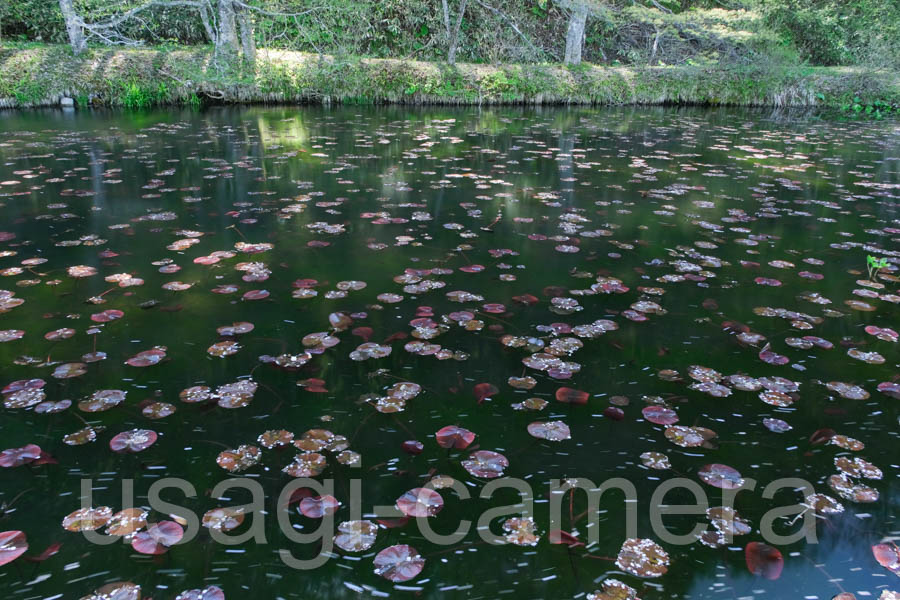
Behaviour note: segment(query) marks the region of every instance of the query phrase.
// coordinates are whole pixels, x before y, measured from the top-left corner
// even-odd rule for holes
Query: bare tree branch
[[[487,4],[480,0],[476,0],[477,3],[484,8],[493,12],[506,21],[513,30],[539,55],[547,54],[547,52],[542,49],[536,47],[528,38],[505,13],[494,7]],[[445,3],[446,8],[446,0],[443,0]]]
[[[671,10],[663,6],[656,0],[651,0],[651,3],[659,10],[666,13],[671,14],[673,14]]]
[[[456,54],[458,46],[459,34],[465,11],[468,0],[462,0],[458,10],[459,10],[454,28],[451,35],[450,43],[448,53],[448,63],[452,65],[455,64]]]
[[[95,30],[100,29],[109,29],[114,28],[130,19],[141,12],[153,7],[173,7],[180,6],[191,7],[200,9],[204,6],[204,2],[193,0],[150,0],[149,2],[133,8],[118,16],[103,22],[91,23],[87,23],[79,17],[84,27]]]
[[[266,10],[255,6],[250,5],[240,0],[231,0],[232,3],[243,8],[255,11],[261,14],[274,17],[298,17],[320,10],[326,9],[328,7],[321,6],[313,7],[304,11],[293,13],[286,13]]]

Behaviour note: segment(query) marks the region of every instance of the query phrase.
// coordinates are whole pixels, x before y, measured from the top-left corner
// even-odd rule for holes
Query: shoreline
[[[116,106],[131,108],[216,104],[386,104],[433,105],[666,105],[833,108],[896,110],[900,103],[900,74],[849,67],[811,67],[725,68],[709,66],[613,67],[582,64],[574,69],[555,64],[521,64],[505,65],[463,64],[451,65],[409,60],[327,56],[287,51],[260,49],[254,68],[217,63],[209,47],[169,48],[93,48],[76,58],[64,45],[0,45],[0,108]]]

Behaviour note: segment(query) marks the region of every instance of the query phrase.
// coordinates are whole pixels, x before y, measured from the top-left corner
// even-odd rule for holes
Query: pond
[[[0,112],[0,385],[2,389],[0,503],[0,585],[5,598],[138,598],[245,598],[831,598],[841,592],[873,597],[898,588],[898,377],[900,129],[897,122],[846,122],[771,111],[656,109],[364,107],[353,106],[144,112]],[[681,512],[661,515],[660,503]]]

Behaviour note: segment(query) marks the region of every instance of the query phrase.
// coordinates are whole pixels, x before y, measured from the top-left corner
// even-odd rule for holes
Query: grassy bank
[[[875,107],[900,104],[900,77],[895,73],[836,67],[721,68],[713,67],[602,67],[583,65],[575,69],[551,64],[493,66],[468,64],[455,65],[388,59],[339,58],[294,52],[261,50],[255,69],[216,62],[208,48],[91,49],[76,59],[66,46],[26,44],[0,47],[0,107],[58,106],[63,98],[72,98],[77,106],[104,105],[138,108],[164,104],[241,103],[327,103],[490,104],[513,103],[542,104],[691,104],[765,106]]]

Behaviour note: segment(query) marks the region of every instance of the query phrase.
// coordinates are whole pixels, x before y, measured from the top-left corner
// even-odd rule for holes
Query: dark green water
[[[0,112],[0,288],[26,301],[0,316],[0,330],[24,330],[23,337],[0,344],[0,384],[42,378],[47,401],[72,400],[72,407],[52,415],[27,408],[0,408],[0,449],[37,444],[57,462],[0,469],[1,531],[21,530],[31,546],[26,555],[0,568],[4,598],[80,598],[109,582],[131,580],[156,600],[213,584],[235,598],[583,598],[607,578],[622,580],[646,598],[829,598],[842,591],[873,595],[900,587],[897,576],[875,562],[870,546],[898,535],[898,417],[896,336],[866,333],[866,326],[898,329],[897,271],[900,229],[900,126],[895,122],[839,122],[768,112],[643,109],[462,110],[348,107],[110,113]],[[450,548],[426,540],[416,524],[380,529],[372,549],[351,554],[338,549],[324,566],[306,571],[290,569],[277,554],[287,547],[300,559],[318,555],[319,543],[291,543],[277,527],[278,493],[292,478],[281,471],[298,451],[263,448],[261,462],[240,474],[260,483],[266,492],[265,544],[219,545],[204,531],[160,556],[140,555],[125,543],[97,546],[60,525],[81,503],[81,480],[93,479],[93,505],[122,509],[122,479],[133,478],[137,506],[148,506],[148,488],[162,477],[184,478],[197,489],[195,499],[169,489],[162,497],[198,513],[251,501],[245,490],[210,498],[212,487],[231,476],[216,464],[217,455],[274,428],[301,433],[326,427],[361,455],[361,468],[342,465],[331,452],[319,480],[332,480],[340,507],[334,523],[350,520],[350,481],[361,479],[363,518],[440,473],[464,483],[472,500],[443,489],[444,509],[429,522],[442,534],[518,497],[509,489],[479,500],[485,480],[473,477],[459,464],[474,449],[498,451],[510,460],[504,473],[532,485],[539,544],[488,546],[473,530]],[[651,496],[661,482],[681,476],[699,483],[715,507],[724,493],[697,478],[702,466],[722,463],[757,481],[757,489],[738,493],[735,507],[753,530],[720,548],[662,542],[650,526]],[[599,511],[572,524],[566,495],[561,527],[587,543],[590,528],[599,528],[599,541],[579,547],[548,543],[550,479],[630,480],[638,495],[639,537],[655,539],[670,556],[667,574],[642,580],[612,562],[626,538],[622,493],[604,493]],[[761,489],[780,477],[802,478],[846,508],[816,520],[817,543],[775,544],[785,560],[779,579],[753,576],[745,563],[745,545],[765,540],[758,527],[768,510],[804,501],[790,486],[766,500]],[[721,374],[787,378],[799,385],[778,407],[736,388],[724,399],[690,387],[692,364]],[[522,365],[535,350],[503,346],[503,335],[581,340],[583,347],[561,359],[581,366],[568,380]],[[864,458],[882,470],[882,479],[848,478],[878,491],[878,501],[864,504],[843,498],[827,484],[840,456]],[[426,305],[435,323],[457,310],[484,325],[470,332],[453,321],[433,340],[452,357],[419,356],[404,349]],[[426,558],[421,575],[397,585],[373,573],[373,555],[393,544],[411,544]],[[178,399],[185,387],[225,384],[250,377],[259,384],[251,404],[233,409]],[[718,436],[704,447],[681,448],[641,414],[653,402],[675,409],[680,425],[706,427]],[[305,334],[332,331],[330,313],[352,315],[352,323],[299,370],[280,370],[265,357],[302,353]],[[379,413],[367,399],[402,381],[416,382],[423,390],[397,413]],[[115,434],[136,428],[155,430],[158,441],[140,453],[115,453],[108,444]],[[83,412],[77,403],[103,388],[128,391],[124,402],[105,412]],[[440,448],[433,433],[454,424],[478,435],[467,450]],[[564,421],[572,438],[557,443],[533,438],[525,428],[534,421]],[[273,244],[268,251],[224,258],[212,266],[193,261],[241,242]],[[390,356],[355,362],[350,355],[365,339],[359,327],[371,328],[370,341],[391,346]],[[107,360],[86,363],[80,376],[60,380],[53,371],[96,350]],[[397,276],[436,268],[418,277],[446,285],[429,291],[405,291]],[[602,319],[619,327],[589,340],[566,330]],[[62,437],[88,425],[105,427],[93,443],[67,446]],[[162,345],[166,358],[147,368],[125,365],[127,358]],[[271,273],[265,281],[244,281],[237,264],[260,261]],[[869,398],[847,399],[823,385],[829,381],[859,385]],[[705,515],[665,516],[671,532],[686,533]],[[671,470],[648,470],[639,457],[648,450],[667,454]],[[586,391],[587,404],[565,404],[554,399],[560,386]],[[620,279],[625,293],[589,293],[599,276]],[[141,412],[149,402],[170,402],[175,414],[153,421]],[[855,453],[828,442],[822,428],[864,443]],[[241,347],[233,356],[210,357],[208,346],[233,338]],[[232,338],[218,336],[217,327],[244,321],[255,329]],[[794,348],[789,339],[818,335],[834,347]],[[894,263],[868,282],[866,255]],[[313,298],[291,297],[300,279],[317,280]],[[542,411],[514,410],[511,405],[533,397],[549,401]],[[89,316],[111,308],[125,312],[121,319],[97,325]],[[103,279],[124,272],[144,283],[122,288]],[[528,374],[537,380],[532,390],[516,390],[506,381]],[[766,343],[789,363],[769,364],[758,357]],[[785,420],[793,429],[778,434],[762,424],[767,417]],[[98,273],[77,280],[66,272],[72,265],[92,266]],[[665,497],[669,504],[690,504],[693,496],[682,488]],[[576,300],[580,310],[552,312],[554,298]],[[483,382],[500,390],[479,403],[473,388]],[[343,281],[362,281],[366,288],[328,295]],[[423,453],[412,456],[400,447],[408,439],[422,442]],[[319,522],[295,513],[292,522],[312,532]],[[853,349],[882,357],[878,365],[847,355]],[[481,297],[457,303],[446,295],[459,289]],[[46,332],[74,328],[70,338],[49,342]],[[589,507],[579,491],[570,512],[577,517]],[[785,536],[801,527],[779,519],[774,530]],[[628,312],[656,301],[666,314]],[[58,542],[59,551],[41,562],[27,561]],[[324,380],[318,393],[296,384],[311,378]],[[162,289],[171,280],[193,285],[182,292]],[[657,376],[665,369],[678,370],[682,382]],[[263,300],[243,298],[251,289],[270,292]],[[232,294],[210,293],[217,285],[236,285]],[[801,313],[766,317],[765,307]],[[315,223],[341,226],[339,234],[322,231]],[[765,340],[736,337],[741,330],[760,334]],[[170,518],[154,509],[151,523]],[[181,270],[160,273],[168,260]],[[809,302],[812,291],[831,303]]]

